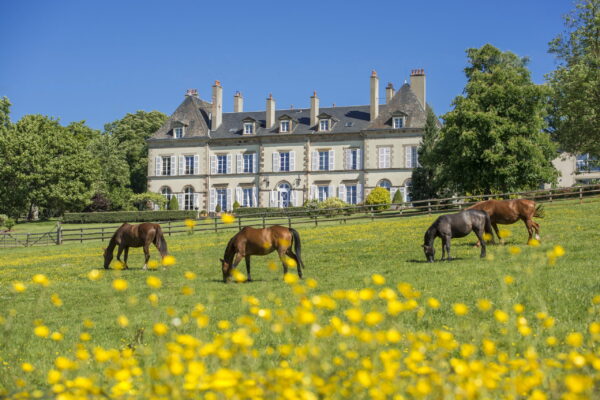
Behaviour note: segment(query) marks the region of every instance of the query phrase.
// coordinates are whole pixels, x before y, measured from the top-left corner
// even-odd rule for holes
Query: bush
[[[324,201],[319,203],[319,209],[323,209],[323,213],[328,216],[337,215],[343,213],[342,209],[349,206],[346,202],[336,197],[330,197]]]
[[[7,229],[9,231],[13,228],[16,222],[15,221],[13,218],[6,218],[3,224]]]
[[[242,207],[241,206],[238,201],[235,201],[233,204],[233,209],[234,213],[238,208]]]
[[[397,190],[395,193],[393,198],[392,203],[397,204],[402,203],[403,201],[402,194],[400,190]]]
[[[135,194],[130,197],[130,202],[136,209],[141,210],[152,210],[151,205],[158,205],[160,210],[164,210],[167,201],[165,196],[159,193],[145,192],[146,193]],[[179,210],[178,203],[177,208],[173,210]],[[174,195],[173,198],[177,198]]]
[[[365,205],[373,205],[375,206],[370,208],[373,210],[380,211],[385,210],[389,208],[391,203],[390,193],[387,189],[380,187],[375,187],[369,194],[365,200]]]
[[[174,211],[179,210],[179,204],[177,198],[177,196],[172,196],[168,204],[168,210],[170,211]]]
[[[8,218],[8,216],[4,214],[0,214],[0,227],[4,225],[5,222]]]
[[[218,213],[222,211],[221,206],[220,204],[217,204],[215,208],[215,212]]]
[[[111,203],[107,196],[103,193],[98,192],[93,195],[91,199],[91,203],[82,211],[87,212],[111,211]]]
[[[82,213],[65,213],[62,220],[65,223],[111,223],[134,222],[153,222],[164,221],[183,220],[188,218],[195,219],[197,212],[192,210],[179,210],[175,211],[130,211],[108,212]]]

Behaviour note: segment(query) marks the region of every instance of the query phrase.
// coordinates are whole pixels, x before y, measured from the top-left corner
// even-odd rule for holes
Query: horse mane
[[[155,224],[156,235],[155,236],[155,244],[161,254],[162,258],[168,254],[167,244],[164,238],[164,235],[162,229],[159,224]]]
[[[229,240],[229,241],[225,249],[225,252],[223,257],[224,261],[231,265],[233,261],[233,258],[235,254],[235,241],[239,233],[235,235]]]

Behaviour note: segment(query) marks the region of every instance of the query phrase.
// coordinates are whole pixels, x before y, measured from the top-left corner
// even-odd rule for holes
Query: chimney
[[[411,71],[410,82],[411,89],[418,99],[424,109],[426,109],[426,78],[425,74],[424,69],[415,69]]]
[[[275,123],[275,101],[272,97],[272,94],[269,94],[269,97],[267,98],[266,107],[266,128],[269,129],[273,127]]]
[[[317,96],[316,91],[314,91],[312,96],[311,97],[310,121],[311,127],[313,127],[317,125],[317,117],[319,114],[319,99]]]
[[[185,96],[188,97],[198,97],[198,93],[197,89],[187,89]]]
[[[238,91],[237,91],[234,96],[234,112],[242,112],[243,110],[243,98],[240,92]]]
[[[373,70],[371,75],[370,82],[370,121],[374,120],[378,117],[379,107],[379,100],[378,96],[379,84],[378,86],[379,80],[377,74],[375,70]]]
[[[386,104],[390,102],[395,93],[395,91],[392,83],[391,82],[387,84],[386,91]]]
[[[214,85],[212,87],[212,113],[211,130],[215,130],[219,128],[222,122],[222,87],[220,81],[216,80]]]

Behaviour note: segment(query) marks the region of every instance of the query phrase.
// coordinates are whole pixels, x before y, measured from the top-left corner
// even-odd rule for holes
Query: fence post
[[[80,228],[80,243],[83,243],[83,228]]]
[[[57,224],[56,241],[56,245],[61,245],[62,243],[62,227],[60,221],[58,221]]]
[[[241,217],[238,217],[238,225],[240,232],[242,228],[241,224],[242,226],[241,221]]]
[[[316,215],[314,216],[313,216],[315,224],[315,228],[316,227],[318,226],[318,219]]]
[[[428,201],[428,215],[432,214],[431,213],[431,202]]]
[[[582,203],[582,199],[583,195],[582,191],[582,187],[580,185],[579,190],[579,201],[581,205]]]
[[[170,237],[171,235],[171,222],[169,219],[168,224],[168,233]]]
[[[29,247],[29,243],[30,233],[27,233],[26,240],[26,247]]]
[[[102,227],[101,230],[101,240],[103,243],[104,239],[104,227]]]
[[[291,217],[288,216],[288,225],[290,229],[292,228]]]
[[[214,220],[214,228],[215,232],[218,232],[218,221],[216,217]]]
[[[263,218],[263,229],[267,227],[266,226],[265,216],[264,214],[262,220]]]

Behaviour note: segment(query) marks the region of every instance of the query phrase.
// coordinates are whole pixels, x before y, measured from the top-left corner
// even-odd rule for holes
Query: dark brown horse
[[[499,234],[499,230],[496,224],[512,224],[520,220],[524,221],[529,234],[529,240],[531,240],[535,230],[535,238],[539,240],[539,225],[532,219],[535,217],[544,218],[544,211],[542,205],[536,205],[535,201],[524,199],[514,199],[510,200],[490,200],[479,202],[467,209],[483,210],[488,213],[493,228],[501,243],[504,243]]]
[[[116,231],[112,237],[107,248],[104,251],[104,268],[108,269],[113,257],[114,248],[118,246],[117,258],[118,262],[122,253],[124,250],[124,260],[125,268],[128,268],[127,263],[129,247],[143,247],[145,256],[145,260],[143,269],[146,270],[148,261],[150,257],[149,249],[152,242],[159,251],[162,257],[167,256],[167,244],[164,238],[160,225],[152,223],[143,223],[136,225],[132,225],[128,223],[124,223]]]
[[[225,250],[223,259],[220,260],[222,265],[223,281],[226,283],[232,272],[240,262],[242,258],[245,258],[247,273],[247,280],[252,282],[250,264],[250,256],[255,255],[266,255],[274,251],[278,252],[279,257],[283,264],[284,275],[288,272],[288,267],[285,256],[289,257],[296,262],[299,277],[302,278],[302,269],[304,265],[301,259],[301,246],[300,237],[297,231],[293,229],[280,226],[274,226],[262,229],[257,229],[250,227],[245,227],[230,239]],[[294,243],[294,252],[290,249]]]

